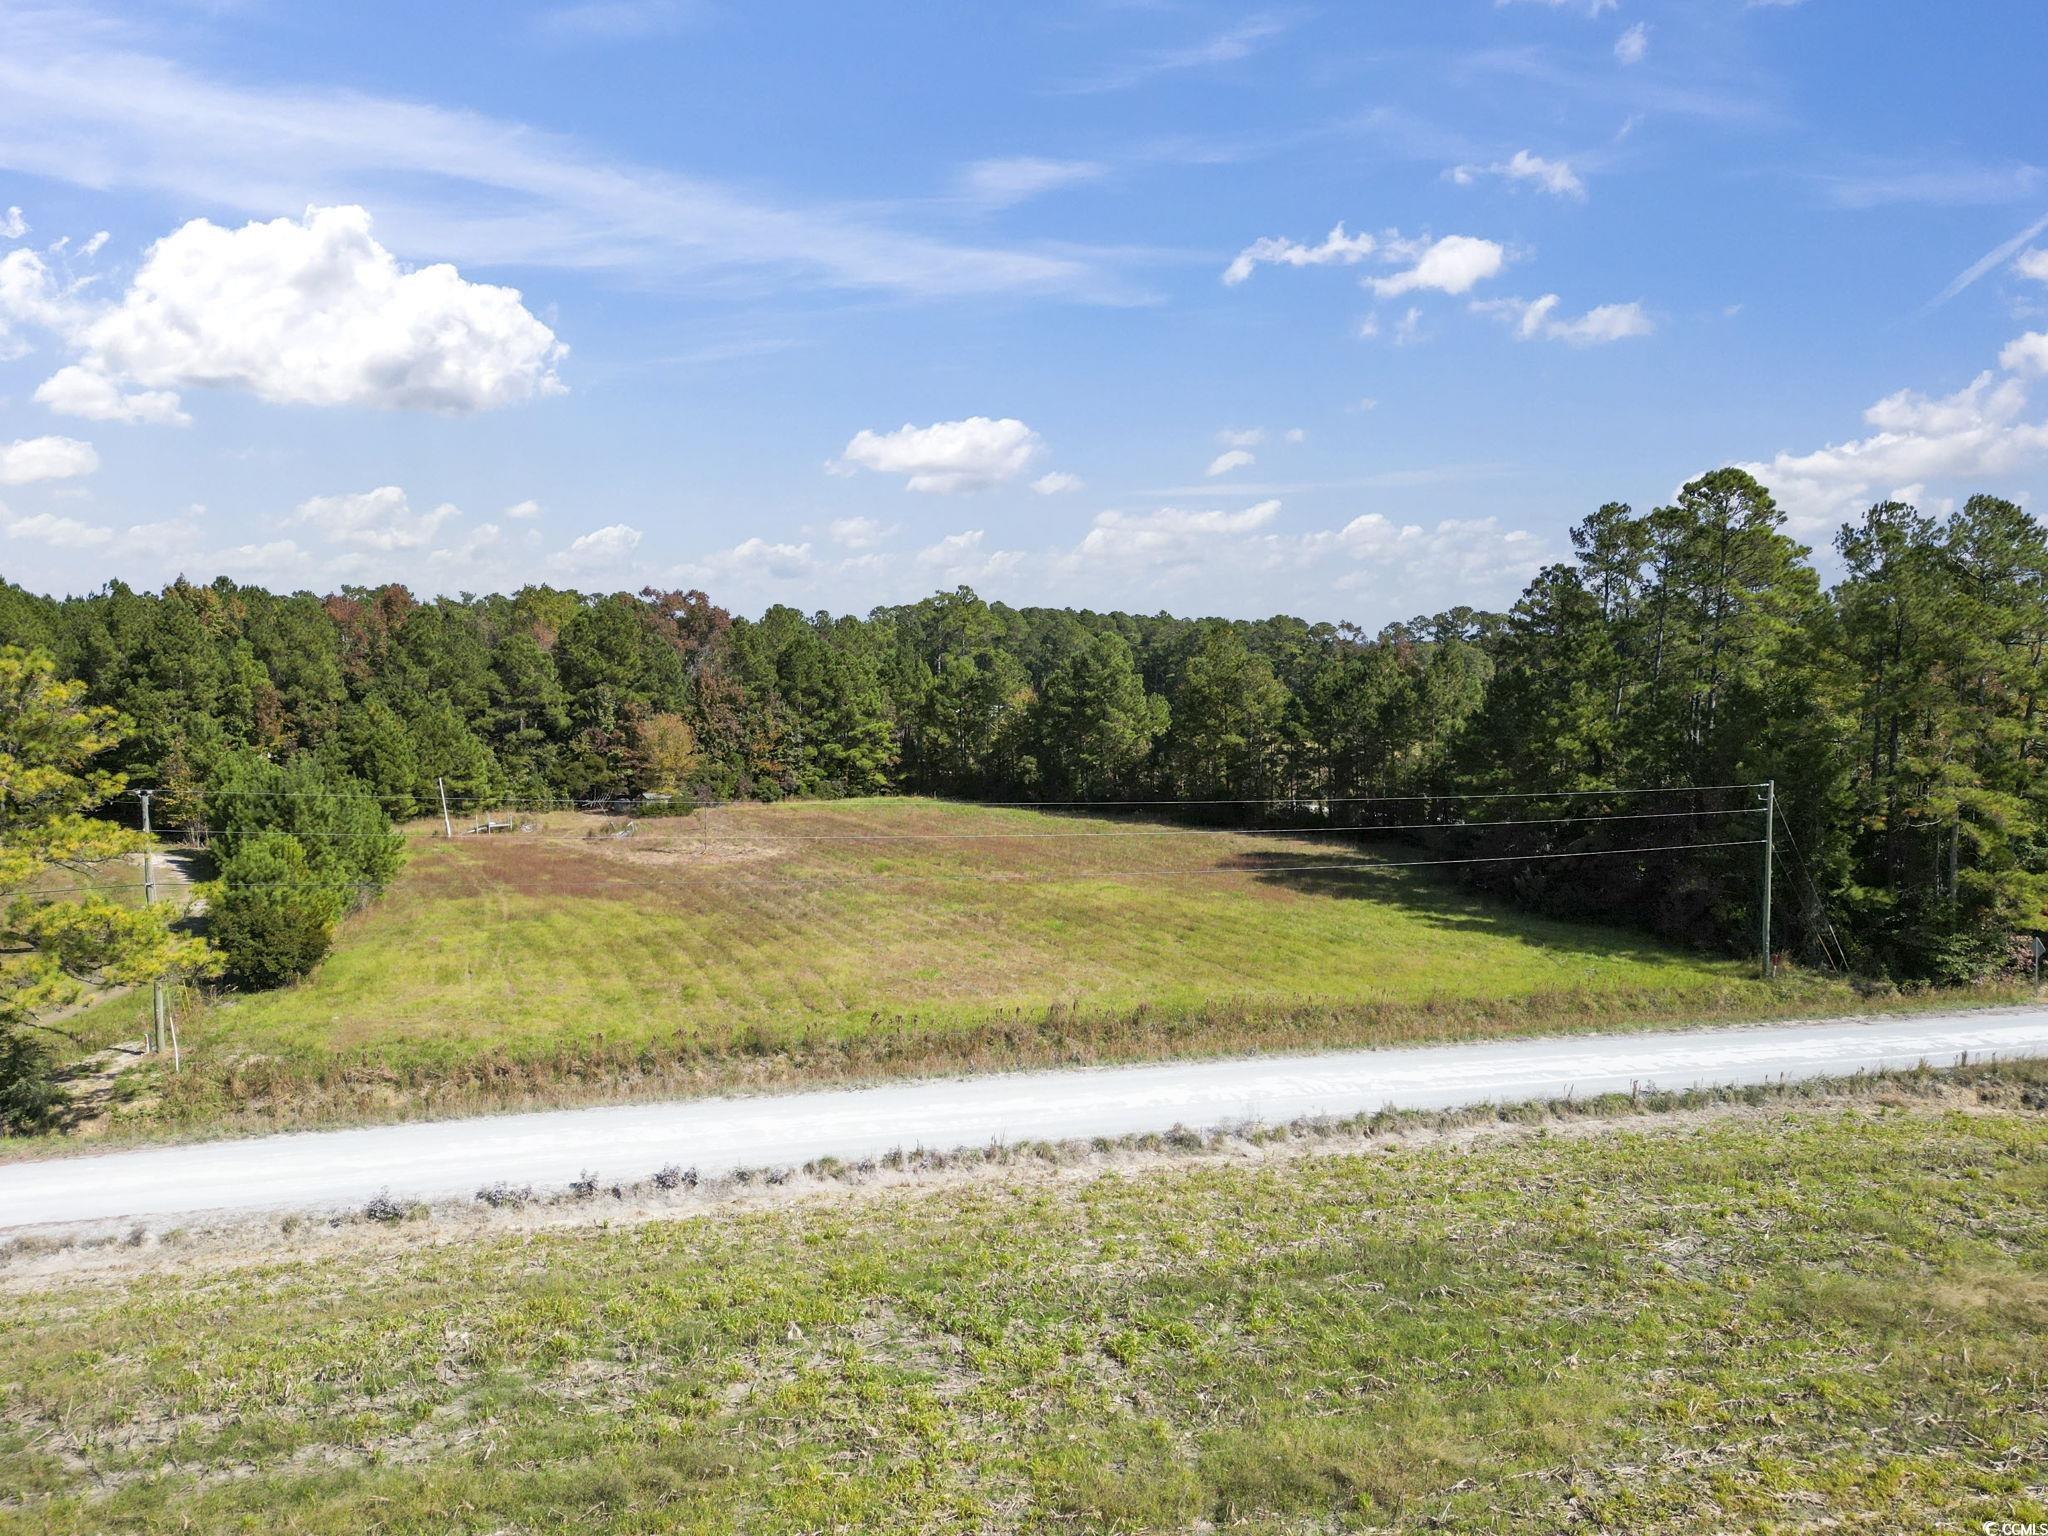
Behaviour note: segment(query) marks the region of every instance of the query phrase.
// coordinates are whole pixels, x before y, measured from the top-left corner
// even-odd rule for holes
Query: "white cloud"
[[[1853,210],[1895,205],[1978,206],[2029,200],[2037,197],[2048,177],[2041,167],[2022,162],[1988,164],[1966,161],[1916,158],[1900,162],[1879,161],[1862,164],[1845,172],[1819,175],[1813,178],[1831,202]]]
[[[1216,456],[1208,465],[1204,472],[1207,477],[1216,477],[1250,465],[1256,462],[1254,454],[1244,449],[1230,449]]]
[[[1634,65],[1641,62],[1647,54],[1649,46],[1648,28],[1645,23],[1637,22],[1626,29],[1617,39],[1614,50],[1616,59],[1624,65]]]
[[[87,259],[94,258],[110,239],[110,231],[100,230],[83,243],[79,249],[80,256]]]
[[[752,537],[733,547],[708,555],[680,567],[677,573],[694,582],[745,581],[765,577],[781,580],[797,579],[813,574],[812,545],[807,542],[791,544]],[[633,539],[637,544],[638,534],[633,533]]]
[[[968,201],[988,209],[1006,208],[1051,191],[1101,179],[1109,169],[1099,162],[1022,156],[978,161],[964,168],[959,179],[960,195]]]
[[[1166,589],[1223,593],[1265,578],[1274,590],[1300,591],[1304,582],[1326,582],[1333,593],[1368,594],[1404,613],[1448,602],[1503,600],[1543,564],[1542,542],[1526,531],[1502,529],[1495,519],[1445,520],[1430,528],[1368,512],[1335,529],[1286,534],[1272,528],[1282,504],[1270,499],[1240,511],[1192,511],[1169,507],[1139,514],[1110,511],[1099,514],[1079,545],[1052,561],[1059,591],[1071,593],[1078,584],[1104,593],[1104,601],[1124,601],[1133,590]]]
[[[1291,21],[1276,15],[1264,14],[1255,16],[1191,45],[1152,52],[1126,65],[1070,86],[1069,90],[1080,93],[1127,89],[1163,74],[1210,67],[1236,62],[1249,56],[1260,44],[1286,31]]]
[[[834,520],[829,525],[829,534],[834,542],[845,549],[870,549],[897,530],[895,525],[885,525],[875,519],[857,516]]]
[[[182,410],[177,392],[157,390],[123,390],[107,377],[77,365],[67,365],[37,387],[34,399],[59,414],[100,421],[178,425],[190,425],[191,417]]]
[[[487,522],[475,525],[457,544],[431,549],[426,557],[430,565],[440,568],[460,568],[466,571],[475,571],[477,561],[496,550],[502,542],[502,530],[497,524]]]
[[[2021,276],[2048,283],[2048,249],[2030,249],[2021,253],[2014,263],[2014,270]]]
[[[944,586],[971,585],[1009,577],[1021,570],[1028,558],[1024,552],[1012,550],[984,551],[985,530],[969,530],[948,535],[919,551],[915,563],[927,580]]]
[[[89,525],[72,518],[43,513],[9,520],[0,525],[10,537],[31,540],[64,549],[80,549],[100,547],[110,542],[115,537],[113,529]],[[5,508],[0,506],[0,517],[5,515]]]
[[[147,19],[104,7],[87,26],[63,7],[0,7],[0,101],[7,103],[9,170],[105,190],[143,190],[173,205],[229,209],[260,218],[297,205],[314,189],[324,201],[369,203],[391,247],[459,262],[635,271],[673,283],[729,281],[736,273],[767,281],[934,296],[1027,292],[1124,303],[1141,296],[1108,268],[1121,254],[980,246],[922,236],[832,200],[808,206],[776,204],[716,181],[606,157],[580,140],[524,122],[352,89],[283,84],[247,85],[204,77],[148,51],[161,33]]]
[[[0,444],[0,485],[21,485],[40,481],[72,478],[90,474],[98,468],[100,458],[90,443],[68,437],[44,436]]]
[[[920,550],[917,557],[920,562],[928,564],[949,564],[961,557],[977,551],[985,539],[985,530],[968,530],[944,536],[935,543]]]
[[[1506,162],[1458,165],[1449,174],[1458,185],[1470,185],[1481,176],[1497,176],[1510,181],[1530,183],[1551,194],[1583,201],[1587,195],[1584,183],[1567,162],[1548,160],[1525,149],[1516,151]]]
[[[1390,297],[1419,290],[1431,290],[1457,295],[1468,291],[1477,283],[1498,274],[1505,262],[1505,249],[1495,242],[1470,236],[1454,235],[1439,238],[1418,252],[1409,268],[1392,276],[1368,279],[1368,284],[1378,297]]]
[[[197,218],[152,245],[123,300],[87,323],[78,334],[83,369],[109,381],[156,390],[210,387],[241,388],[274,403],[470,412],[504,406],[562,389],[554,367],[566,350],[510,288],[467,281],[446,263],[407,271],[371,235],[369,214],[359,206],[311,208],[302,220],[280,219],[230,230]]]
[[[0,362],[24,354],[28,347],[14,336],[15,329],[25,325],[57,331],[75,322],[79,312],[74,289],[60,289],[41,256],[27,248],[17,248],[0,257]]]
[[[1227,448],[1256,448],[1267,440],[1267,431],[1262,426],[1245,429],[1221,429],[1215,434],[1218,444]]]
[[[1770,462],[1743,465],[1769,485],[1800,533],[1819,532],[1867,501],[1907,486],[2002,476],[2048,452],[2048,421],[2025,422],[2027,395],[2023,382],[1986,371],[1956,393],[1938,398],[1903,389],[1878,401],[1863,413],[1872,434],[1802,454],[1779,452]]]
[[[579,536],[551,558],[557,568],[570,572],[593,571],[615,566],[629,558],[641,543],[642,533],[626,524],[611,524]]]
[[[529,498],[506,507],[500,515],[509,520],[527,520],[539,518],[543,510],[539,501]]]
[[[1297,445],[1306,442],[1308,435],[1307,429],[1299,427],[1288,428],[1284,435],[1286,442]]]
[[[1473,302],[1470,307],[1476,313],[1494,315],[1510,322],[1518,339],[1561,341],[1574,346],[1598,345],[1653,333],[1654,323],[1638,302],[1600,305],[1577,317],[1560,317],[1556,313],[1560,300],[1557,294],[1547,294],[1531,302],[1513,298]]]
[[[237,580],[286,589],[328,573],[323,566],[317,573],[312,555],[291,539],[251,543],[218,550],[205,557],[206,567]]]
[[[1039,495],[1048,496],[1072,492],[1082,489],[1085,483],[1081,477],[1070,472],[1052,471],[1041,476],[1031,482],[1031,490]]]
[[[1427,338],[1421,328],[1421,312],[1419,308],[1411,305],[1406,310],[1397,324],[1393,336],[1394,344],[1398,346],[1415,345]]]
[[[296,508],[291,521],[313,527],[329,542],[379,552],[417,549],[428,545],[443,525],[461,516],[459,509],[444,503],[425,513],[415,513],[403,489],[389,485],[365,492],[311,497]]]
[[[2000,353],[2000,366],[2015,373],[2027,373],[2048,374],[2048,332],[2027,332],[2008,343]]]
[[[1296,267],[1355,264],[1373,253],[1378,244],[1370,234],[1347,235],[1341,220],[1319,245],[1311,246],[1279,237],[1263,237],[1241,250],[1224,271],[1221,281],[1233,287],[1247,280],[1259,264],[1269,264]]]
[[[30,226],[25,221],[22,209],[18,206],[10,206],[6,208],[4,217],[0,217],[0,238],[18,240],[23,238],[28,234]]]
[[[1596,18],[1604,13],[1618,8],[1620,0],[1495,0],[1496,7],[1501,8],[1517,3],[1535,3],[1544,5],[1553,10],[1569,8],[1580,10],[1589,18]]]
[[[1166,507],[1145,513],[1133,514],[1111,510],[1098,514],[1092,524],[1092,531],[1137,536],[1177,536],[1243,533],[1266,527],[1277,517],[1282,505],[1278,499],[1268,499],[1238,511],[1194,510]],[[1094,541],[1097,547],[1112,541],[1103,539]]]
[[[908,424],[887,434],[864,429],[847,443],[839,465],[904,476],[911,491],[942,494],[983,489],[1013,479],[1043,453],[1043,440],[1024,423],[1012,418],[993,419],[978,416],[921,427]]]
[[[1950,281],[1928,304],[1930,309],[1944,304],[1972,285],[1989,271],[2005,262],[2048,228],[2048,214],[2044,214],[2014,235],[2001,242],[1979,258]],[[4,262],[0,262],[0,269],[4,269]]]

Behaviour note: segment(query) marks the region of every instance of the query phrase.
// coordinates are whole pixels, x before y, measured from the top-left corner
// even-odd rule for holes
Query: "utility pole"
[[[1763,844],[1760,935],[1760,971],[1763,979],[1770,980],[1774,973],[1772,949],[1772,911],[1775,810],[1775,779],[1766,782],[1764,812],[1766,823]]]
[[[152,790],[143,789],[135,792],[140,800],[144,835],[147,840],[143,852],[143,882],[145,907],[153,906],[155,899],[155,886],[153,866],[153,833],[151,812]],[[166,1040],[165,1001],[161,977],[152,980],[152,1029],[144,1045],[147,1052],[162,1053]]]
[[[452,840],[453,834],[447,799],[444,779],[437,777],[437,786],[444,823],[444,833],[447,838]]]

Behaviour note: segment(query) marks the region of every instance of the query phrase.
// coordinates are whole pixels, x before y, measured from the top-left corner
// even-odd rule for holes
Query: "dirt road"
[[[714,1177],[737,1169],[795,1165],[823,1156],[853,1159],[919,1147],[941,1151],[1002,1140],[1085,1138],[1396,1108],[1438,1109],[1650,1088],[1675,1089],[1807,1078],[1996,1056],[2048,1056],[2048,1007],[1950,1014],[1234,1059],[918,1081],[870,1088],[610,1107],[266,1137],[0,1165],[0,1229],[224,1212],[357,1207],[380,1191],[405,1199],[463,1198],[494,1180],[558,1190],[587,1169],[610,1181],[635,1181],[670,1163]]]

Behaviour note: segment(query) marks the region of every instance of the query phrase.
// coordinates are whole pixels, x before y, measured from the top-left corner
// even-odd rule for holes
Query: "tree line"
[[[1263,808],[1402,833],[1443,854],[1592,852],[1655,843],[1718,841],[1741,792],[1631,802],[1533,797],[1616,786],[1777,784],[1785,841],[1772,942],[1781,949],[1903,979],[1965,980],[2010,964],[2015,935],[2043,928],[2047,892],[2048,536],[2019,505],[1982,495],[1938,517],[1885,501],[1838,534],[1842,578],[1828,588],[1763,485],[1732,468],[1705,475],[1647,514],[1610,503],[1572,530],[1574,558],[1541,571],[1506,614],[1460,608],[1367,631],[1286,617],[1247,622],[989,604],[965,588],[856,617],[772,607],[758,621],[733,616],[701,592],[580,593],[548,587],[423,601],[399,585],[283,595],[223,580],[51,599],[0,583],[0,641],[38,650],[132,727],[95,765],[156,789],[165,817],[228,832],[223,860],[256,860],[242,885],[287,885],[293,859],[325,863],[335,892],[380,884],[387,866],[343,870],[325,844],[376,849],[374,838],[299,838],[283,822],[282,774],[401,818],[436,810],[440,786],[462,807],[540,799],[754,799],[905,792],[1041,801],[1176,800],[1209,820],[1258,820]],[[1758,917],[1753,848],[1470,866],[1466,878],[1528,906],[1636,923],[1698,944],[1748,945]],[[1517,829],[1418,831],[1458,794],[1473,819],[1519,819]],[[1594,819],[1634,804],[1636,821]]]

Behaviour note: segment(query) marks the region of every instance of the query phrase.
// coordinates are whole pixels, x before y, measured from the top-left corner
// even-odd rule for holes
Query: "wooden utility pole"
[[[147,840],[143,852],[143,883],[145,907],[152,906],[155,900],[155,886],[153,866],[153,833],[151,807],[153,790],[136,790],[142,809],[143,832]],[[144,1048],[149,1052],[162,1053],[166,1044],[166,1010],[162,979],[156,977],[152,982],[152,1027]]]
[[[1765,837],[1763,841],[1760,934],[1760,973],[1763,979],[1770,980],[1774,974],[1772,947],[1772,912],[1775,811],[1775,779],[1765,783]]]
[[[444,833],[447,838],[452,840],[453,833],[445,787],[445,779],[437,777],[437,787],[444,824]]]

